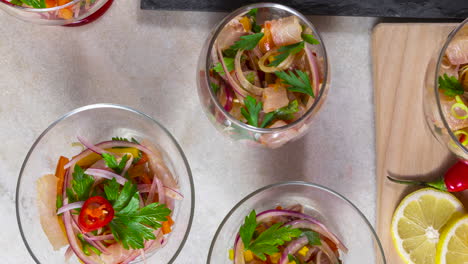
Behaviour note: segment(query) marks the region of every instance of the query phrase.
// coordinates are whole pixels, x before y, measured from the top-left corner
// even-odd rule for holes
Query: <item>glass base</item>
[[[98,19],[99,18],[109,9],[113,2],[113,0],[110,0],[104,4],[101,8],[89,16],[79,21],[76,21],[72,23],[64,25],[62,26],[71,27],[76,27],[85,25],[90,23]]]

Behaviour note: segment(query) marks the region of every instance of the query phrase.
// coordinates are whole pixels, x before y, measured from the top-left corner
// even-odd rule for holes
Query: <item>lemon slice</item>
[[[468,263],[468,216],[465,216],[457,220],[453,221],[445,227],[441,235],[440,241],[437,247],[436,264],[461,264]]]
[[[414,192],[405,197],[395,211],[393,217],[391,227],[391,231],[394,244],[400,256],[406,263],[415,264],[431,264],[435,263],[437,245],[441,228],[448,222],[462,215],[464,211],[463,205],[456,197],[449,193],[440,191],[430,188],[425,188]]]

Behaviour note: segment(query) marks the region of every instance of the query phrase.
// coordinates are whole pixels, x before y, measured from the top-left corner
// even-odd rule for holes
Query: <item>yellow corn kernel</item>
[[[246,16],[242,17],[239,21],[243,26],[243,27],[246,32],[250,32],[251,30],[251,26],[250,19]]]
[[[245,261],[247,261],[248,262],[253,260],[253,255],[252,251],[248,250],[244,251],[244,257]]]
[[[305,246],[300,250],[298,252],[299,254],[303,256],[304,256],[308,253],[309,249],[309,248]]]
[[[234,251],[235,250],[231,249],[229,251],[229,258],[230,260],[234,260]]]
[[[281,258],[281,253],[277,252],[277,253],[272,254],[274,255],[270,255],[270,259],[272,263],[276,264],[278,263],[280,258]]]

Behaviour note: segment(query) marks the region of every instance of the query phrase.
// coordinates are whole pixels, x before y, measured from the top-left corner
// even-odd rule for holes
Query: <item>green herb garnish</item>
[[[321,44],[320,43],[317,39],[316,40],[312,34],[306,34],[304,33],[300,35],[302,36],[302,37],[304,41],[305,41],[310,44],[315,45]]]
[[[214,93],[216,94],[219,90],[220,86],[217,84],[212,82],[211,81],[210,86],[212,89],[213,93]]]
[[[320,245],[322,245],[321,241],[320,236],[317,232],[311,231],[307,230],[309,231],[303,231],[302,234],[307,237],[308,241],[311,246]]]
[[[56,197],[56,210],[60,209],[63,205],[62,195],[60,194],[59,193]]]
[[[285,46],[280,47],[278,50],[279,54],[274,57],[274,60],[267,66],[274,67],[275,67],[281,64],[289,55],[293,55],[296,54],[302,50],[303,50],[304,46],[304,41],[302,41],[297,43]]]
[[[73,174],[73,178],[71,182],[71,188],[67,188],[66,191],[69,202],[70,203],[77,201],[83,201],[88,199],[90,195],[91,188],[95,181],[93,177],[89,175],[85,174],[84,170],[78,165],[75,165]]]
[[[258,122],[259,114],[263,106],[262,102],[257,103],[256,99],[249,95],[244,99],[244,102],[245,108],[241,108],[241,114],[247,119],[248,123],[249,124],[253,126],[258,127]]]
[[[111,202],[116,201],[119,196],[119,193],[120,185],[116,180],[114,177],[113,179],[108,181],[106,185],[104,185],[104,189],[107,200]]]
[[[85,240],[83,234],[79,233],[77,236],[81,243],[83,252],[85,255],[90,256],[91,254],[92,253],[88,250],[91,249],[96,255],[100,256],[102,252],[101,251],[90,244]]]
[[[258,8],[253,8],[255,9],[251,9],[247,14],[247,17],[251,18],[252,22],[252,26],[251,28],[254,33],[258,33],[261,32],[261,26],[256,23],[256,17],[258,12]]]
[[[131,142],[136,144],[140,144],[136,139],[132,137],[129,141],[127,138],[119,137],[112,137],[112,141],[120,141]]]
[[[439,85],[439,89],[441,89],[445,95],[453,97],[454,96],[459,95],[463,95],[464,91],[462,84],[459,82],[457,78],[453,76],[449,76],[445,73],[443,76],[439,76],[438,81]]]
[[[122,173],[123,169],[124,169],[127,162],[129,158],[129,156],[125,154],[122,158],[120,162],[118,163],[114,155],[107,153],[102,153],[102,155],[101,155],[105,162],[107,167],[111,168],[113,170],[118,174]]]
[[[277,109],[264,115],[263,121],[261,125],[262,129],[263,128],[269,125],[274,119],[287,120],[291,120],[295,117],[292,115],[298,111],[298,104],[297,100],[293,100],[295,101],[290,102],[287,106]]]
[[[46,8],[46,5],[45,0],[14,0],[9,3],[11,3],[16,5],[20,5],[24,4],[31,7],[36,8]]]
[[[224,62],[226,65],[228,71],[230,72],[234,70],[234,58],[224,57]],[[222,65],[219,61],[212,69],[216,72],[221,75],[225,75],[224,70]]]
[[[264,35],[264,33],[257,33],[255,34],[241,36],[239,41],[236,41],[230,48],[234,50],[240,50],[238,49],[247,50],[251,50],[255,48],[256,47],[258,43]]]
[[[310,80],[307,74],[306,73],[296,69],[295,74],[292,70],[289,74],[283,71],[279,71],[275,72],[275,75],[284,81],[282,83],[289,85],[287,88],[289,91],[302,93],[310,95],[312,98],[316,98],[312,89]]]
[[[264,261],[267,259],[265,255],[271,255],[275,253],[279,252],[278,246],[283,245],[284,243],[292,240],[292,238],[299,237],[303,232],[299,229],[294,229],[289,226],[283,226],[279,223],[273,225],[253,239],[254,232],[257,226],[256,215],[254,209],[245,219],[244,223],[241,227],[239,232],[243,243],[246,250],[250,250],[259,258]]]
[[[254,84],[255,80],[255,76],[254,72],[250,72],[245,76],[247,80],[247,81],[251,83],[252,84]]]

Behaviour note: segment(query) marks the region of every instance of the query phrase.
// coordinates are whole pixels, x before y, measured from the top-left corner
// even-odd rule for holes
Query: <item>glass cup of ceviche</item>
[[[468,71],[468,18],[451,32],[440,48],[434,55],[427,68],[424,89],[424,111],[426,122],[434,136],[453,153],[462,160],[468,161]]]
[[[169,132],[155,120],[136,110],[123,106],[107,104],[97,104],[79,108],[65,115],[50,125],[33,144],[23,164],[18,180],[16,196],[16,213],[22,237],[30,254],[37,263],[96,263],[103,264],[132,263],[148,259],[152,263],[171,263],[183,247],[192,223],[194,204],[193,183],[189,166],[181,148]]]
[[[326,96],[329,81],[328,60],[322,38],[311,22],[304,15],[293,9],[276,3],[261,3],[246,6],[238,9],[227,16],[215,27],[205,44],[200,56],[197,71],[198,92],[201,103],[205,112],[217,129],[234,140],[246,141],[252,145],[264,146],[268,148],[277,148],[303,135],[309,126],[313,117],[321,107]]]
[[[46,25],[67,26],[80,26],[94,21],[104,14],[112,4],[114,0],[0,0],[0,7],[8,13],[22,20],[33,23]]]
[[[293,181],[275,184],[264,187],[250,194],[239,202],[227,215],[218,228],[211,244],[207,263],[211,264],[312,264],[331,264],[344,263],[376,264],[387,263],[379,240],[371,225],[365,217],[349,200],[337,193],[327,188],[310,183]]]

